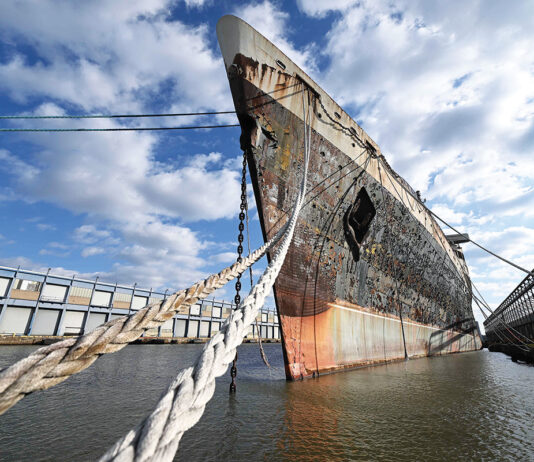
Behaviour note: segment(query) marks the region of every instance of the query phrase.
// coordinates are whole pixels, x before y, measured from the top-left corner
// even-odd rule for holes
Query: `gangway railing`
[[[486,333],[487,341],[489,345],[503,344],[516,344],[518,337],[534,339],[534,276],[530,273],[521,282],[506,298],[499,306],[484,322]],[[510,333],[516,331],[515,336]]]

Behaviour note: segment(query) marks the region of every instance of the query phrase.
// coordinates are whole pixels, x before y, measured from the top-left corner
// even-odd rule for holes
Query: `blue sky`
[[[431,209],[484,245],[529,269],[534,267],[534,155],[534,7],[532,2],[468,1],[322,1],[316,0],[241,2],[199,0],[37,1],[4,2],[0,19],[0,114],[56,114],[181,112],[232,109],[232,101],[215,34],[215,24],[222,14],[235,13],[262,32],[298,63],[357,120],[379,144],[391,165],[424,195]],[[180,288],[234,261],[235,255],[240,166],[239,128],[194,132],[134,133],[0,134],[0,211],[4,218],[0,233],[0,264],[40,270],[51,267],[53,271],[154,288]],[[468,244],[463,246],[473,279],[493,306],[498,304],[524,275]],[[121,124],[172,125],[196,123],[235,123],[234,115],[173,120],[113,121],[91,120],[46,122],[49,127],[113,127]],[[251,227],[253,248],[262,242],[254,209]],[[2,126],[45,126],[45,122],[3,122]],[[232,288],[218,296],[232,298]]]

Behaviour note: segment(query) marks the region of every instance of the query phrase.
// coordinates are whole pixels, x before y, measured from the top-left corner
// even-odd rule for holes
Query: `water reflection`
[[[534,368],[512,363],[505,355],[486,351],[422,359],[324,376],[306,381],[289,383],[285,381],[280,345],[264,345],[273,369],[269,370],[263,365],[256,345],[246,345],[240,348],[236,396],[228,396],[229,376],[220,378],[213,398],[199,423],[184,435],[176,460],[225,461],[258,460],[292,461],[299,460],[401,460],[534,460],[534,397],[532,391]],[[146,415],[179,368],[191,364],[202,346],[196,345],[129,346],[121,352],[103,357],[87,370],[50,390],[29,396],[0,418],[0,460],[96,460],[117,439]],[[29,348],[0,348],[0,368],[27,354]]]
[[[503,355],[497,357],[487,352],[478,352],[445,357],[416,360],[323,377],[302,383],[288,383],[286,395],[285,433],[280,441],[280,453],[304,460],[534,460],[533,429],[530,418],[534,409],[534,399],[530,391],[529,381],[534,377],[534,368],[525,367],[518,369]]]

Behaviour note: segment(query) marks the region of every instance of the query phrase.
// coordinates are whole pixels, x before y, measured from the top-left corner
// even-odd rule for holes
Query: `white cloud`
[[[52,248],[65,250],[69,249],[69,245],[66,244],[61,242],[54,242],[56,241],[48,243],[50,244],[47,245]]]
[[[215,261],[223,263],[230,263],[230,264],[236,261],[237,256],[236,252],[225,252],[217,254],[216,254],[212,257]]]
[[[21,160],[17,157],[13,155],[8,151],[4,149],[0,149],[0,170],[4,170],[4,173],[10,174],[20,179],[27,181],[32,181],[38,170]]]
[[[532,245],[534,241],[534,228],[529,228],[521,226],[513,226],[502,230],[490,230],[480,229],[472,232],[472,239],[495,252],[509,259],[522,258],[526,255],[530,254],[534,255],[534,249]],[[529,265],[534,267],[534,258]]]
[[[35,226],[41,231],[53,231],[57,229],[56,226],[53,225],[49,223],[39,223]]]
[[[434,203],[431,208],[432,212],[434,213],[450,225],[456,227],[463,225],[469,228],[474,226],[479,227],[491,222],[495,219],[492,215],[480,216],[475,216],[474,212],[470,211],[469,213],[461,212],[452,208],[448,205],[444,203]],[[454,231],[450,230],[444,225],[444,229],[447,234],[454,233]]]
[[[93,225],[83,225],[75,229],[73,237],[77,241],[84,244],[93,244],[99,241],[110,237],[111,233],[109,230],[99,229]]]
[[[314,53],[315,45],[312,43],[303,50],[297,49],[292,43],[289,38],[289,34],[291,30],[291,19],[289,14],[283,11],[275,4],[267,0],[262,2],[250,4],[244,7],[235,10],[235,14],[244,20],[277,46],[283,52],[304,70],[311,73],[315,68]]]
[[[140,187],[140,191],[145,195],[147,201],[162,212],[170,216],[178,217],[185,221],[208,220],[232,217],[236,212],[240,195],[240,179],[237,171],[223,167],[217,170],[208,170],[207,166],[220,163],[221,155],[217,153],[212,153],[208,155],[198,155],[193,157],[189,164],[171,171],[162,171],[148,177],[146,183]],[[174,193],[180,191],[179,195]]]
[[[212,0],[185,0],[185,5],[186,3],[187,7],[194,8],[201,8],[209,4],[211,4]]]
[[[46,248],[44,248],[39,251],[39,255],[49,255],[59,257],[65,257],[69,256],[71,252],[70,250],[70,246],[66,244],[59,242],[49,242]]]
[[[531,191],[534,161],[512,146],[531,131],[533,120],[534,106],[532,101],[534,82],[531,66],[534,59],[534,50],[529,46],[532,22],[531,8],[524,3],[516,3],[508,11],[493,11],[505,19],[497,24],[488,10],[478,2],[472,3],[466,12],[466,5],[455,2],[430,5],[424,2],[364,2],[348,10],[330,31],[325,54],[331,59],[323,81],[340,102],[357,111],[367,130],[381,145],[388,158],[412,184],[432,198],[451,199],[462,205],[473,200],[510,201]],[[514,214],[532,208],[514,207]],[[497,179],[501,187],[494,188]]]
[[[27,100],[39,95],[78,105],[86,111],[103,108],[119,111],[137,111],[164,87],[168,95],[167,101],[180,102],[172,106],[203,108],[231,107],[222,60],[208,46],[209,31],[204,27],[187,26],[178,20],[170,19],[169,12],[173,2],[166,0],[139,1],[121,0],[111,3],[92,0],[77,4],[66,2],[61,4],[48,0],[44,0],[37,3],[27,0],[4,5],[0,22],[4,35],[22,40],[37,50],[41,59],[31,62],[19,53],[0,66],[0,85],[18,100]]]
[[[67,269],[63,267],[50,267],[40,262],[35,261],[26,257],[2,257],[0,260],[0,265],[18,269],[19,265],[21,269],[30,269],[33,271],[45,273],[50,269],[50,273],[60,276],[70,277],[76,274],[81,277],[91,279],[95,278],[92,273],[77,273],[75,270]]]
[[[324,17],[327,13],[335,11],[342,11],[347,9],[357,3],[358,0],[331,0],[327,1],[321,0],[297,0],[297,4],[300,10],[306,14],[310,16],[320,17]]]
[[[102,247],[95,246],[91,246],[83,249],[81,253],[82,257],[86,258],[87,257],[104,254],[106,253],[106,249]]]
[[[75,230],[72,237],[82,256],[110,255],[118,260],[111,270],[100,274],[129,283],[136,281],[154,285],[186,284],[204,275],[205,261],[200,255],[206,244],[200,236],[182,223],[233,217],[238,209],[240,188],[239,172],[218,153],[180,156],[173,162],[157,159],[160,137],[153,133],[74,134],[65,133],[60,136],[21,136],[33,149],[18,147],[0,150],[0,165],[9,179],[1,198],[14,197],[32,202],[43,201],[68,210],[87,222]],[[229,108],[233,107],[221,56],[211,48],[212,32],[205,26],[189,26],[169,15],[175,1],[167,0],[134,1],[120,0],[111,4],[91,0],[79,5],[44,0],[40,2],[23,1],[3,7],[0,23],[4,39],[26,46],[14,47],[0,64],[0,89],[14,101],[35,108],[28,114],[59,115],[74,111],[100,113],[167,112]],[[119,120],[50,120],[49,127],[119,127]],[[48,246],[41,251],[42,255],[58,254],[60,250]],[[185,3],[190,7],[200,7],[210,2],[191,0]],[[173,122],[178,125],[196,123],[195,118]],[[156,125],[164,122],[156,118],[145,123]],[[18,122],[15,126],[30,127],[30,123]],[[146,122],[137,120],[129,123],[134,126]]]

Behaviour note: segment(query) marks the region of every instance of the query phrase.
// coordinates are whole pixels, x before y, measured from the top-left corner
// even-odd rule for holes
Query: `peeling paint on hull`
[[[218,25],[218,33],[236,109],[242,127],[241,146],[247,154],[264,239],[272,237],[284,222],[294,203],[302,176],[304,139],[303,96],[313,107],[310,170],[307,187],[307,203],[301,213],[292,244],[274,288],[281,326],[287,378],[296,379],[347,368],[393,361],[405,358],[473,350],[482,347],[472,315],[470,279],[461,254],[450,246],[439,227],[421,204],[410,195],[411,189],[380,157],[379,148],[358,125],[344,113],[329,96],[273,45],[242,21],[232,17],[223,17]],[[356,244],[347,237],[346,218],[363,187],[376,212],[361,242]]]
[[[347,308],[333,303],[330,309],[316,316],[302,317],[280,316],[285,336],[290,338],[285,342],[288,360],[288,375],[292,378],[307,377],[316,374],[401,360],[405,359],[404,345],[400,319],[354,308]],[[475,333],[464,334],[404,320],[403,324],[408,357],[413,358],[431,355],[438,355],[472,350],[481,348],[480,340]],[[294,342],[297,337],[300,341]]]

